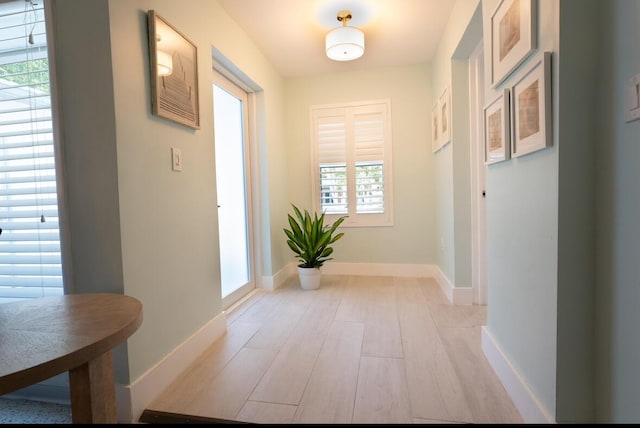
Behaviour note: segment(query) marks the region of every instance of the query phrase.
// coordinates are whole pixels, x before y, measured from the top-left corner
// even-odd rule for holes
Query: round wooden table
[[[142,323],[142,304],[131,296],[112,294],[75,294],[41,298],[0,304],[0,396],[42,381],[65,371],[69,372],[72,418],[73,423],[116,423],[115,388],[112,349],[130,337]]]

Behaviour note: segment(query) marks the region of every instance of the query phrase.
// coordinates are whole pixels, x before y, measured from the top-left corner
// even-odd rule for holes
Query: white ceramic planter
[[[321,273],[319,268],[303,268],[298,266],[297,269],[298,269],[300,284],[303,289],[308,290],[318,289],[320,285]]]

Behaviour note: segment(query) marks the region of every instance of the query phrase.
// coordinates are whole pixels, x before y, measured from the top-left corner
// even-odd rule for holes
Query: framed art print
[[[195,129],[200,129],[198,89],[197,60],[197,47],[181,33],[161,17],[153,10],[149,10],[147,14],[149,39],[149,48],[152,112],[154,114]]]
[[[484,108],[484,140],[485,164],[491,164],[509,159],[511,150],[510,141],[510,93],[509,89],[504,89],[497,98]]]
[[[517,81],[511,89],[512,105],[512,155],[516,157],[540,150],[552,145],[551,71],[551,52],[544,52],[532,65],[525,75]]]
[[[530,56],[536,48],[537,44],[537,0],[501,0],[491,17],[491,87],[496,88],[502,84],[516,68]]]
[[[439,98],[438,102],[439,118],[438,122],[439,128],[439,149],[451,141],[451,100],[448,85],[443,91]]]
[[[440,139],[439,124],[438,125],[439,119],[439,104],[437,100],[432,108],[431,115],[432,137],[432,151],[435,153],[440,147],[439,143]]]

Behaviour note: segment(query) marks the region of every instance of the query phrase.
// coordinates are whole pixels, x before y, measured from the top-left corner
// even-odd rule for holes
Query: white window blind
[[[368,102],[326,106],[312,106],[311,111],[312,145],[312,161],[314,196],[314,209],[332,215],[349,215],[344,226],[379,226],[392,225],[391,159],[390,101],[372,101]]]
[[[15,300],[63,294],[63,286],[58,218],[58,208],[54,154],[46,32],[42,0],[36,4],[29,1],[18,0],[0,4],[0,229],[0,303]]]

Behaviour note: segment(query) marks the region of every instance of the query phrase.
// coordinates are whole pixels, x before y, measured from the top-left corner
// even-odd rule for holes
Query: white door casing
[[[469,58],[470,121],[471,135],[471,182],[472,232],[472,277],[473,299],[474,304],[486,305],[488,293],[486,262],[486,185],[485,176],[486,172],[484,146],[484,120],[483,116],[484,102],[484,54],[482,40],[480,42]]]

